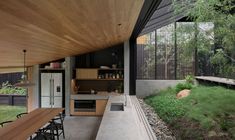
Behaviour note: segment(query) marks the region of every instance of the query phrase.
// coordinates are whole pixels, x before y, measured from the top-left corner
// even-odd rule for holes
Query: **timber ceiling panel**
[[[0,67],[23,66],[23,55],[22,50],[27,49],[26,61],[28,66],[42,63],[58,59],[65,57],[93,51],[108,47],[122,42],[126,40],[130,37],[143,4],[144,0],[1,0],[0,3],[0,60]]]

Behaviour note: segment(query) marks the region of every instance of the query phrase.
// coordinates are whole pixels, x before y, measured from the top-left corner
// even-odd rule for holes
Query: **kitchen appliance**
[[[77,111],[80,112],[95,112],[96,110],[96,100],[74,100],[74,111],[77,112]]]
[[[63,75],[62,73],[41,73],[41,107],[44,108],[59,108],[63,107],[63,77],[62,79]]]

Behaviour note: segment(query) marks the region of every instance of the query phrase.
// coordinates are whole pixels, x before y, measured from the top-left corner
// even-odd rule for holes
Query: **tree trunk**
[[[168,77],[168,64],[166,60],[165,62],[165,79],[169,78]]]

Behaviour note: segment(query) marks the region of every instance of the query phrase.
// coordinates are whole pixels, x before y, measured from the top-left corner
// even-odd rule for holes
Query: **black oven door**
[[[74,103],[74,111],[83,112],[95,112],[96,110],[96,100],[75,100]]]

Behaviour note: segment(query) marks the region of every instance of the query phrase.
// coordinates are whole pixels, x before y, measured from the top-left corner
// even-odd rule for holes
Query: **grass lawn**
[[[15,120],[16,119],[16,115],[23,112],[26,112],[26,107],[18,106],[12,106],[4,105],[0,105],[0,122],[11,120]]]
[[[216,86],[198,86],[191,89],[191,94],[187,97],[180,99],[176,99],[176,89],[172,88],[162,91],[156,96],[146,97],[145,102],[153,107],[157,113],[163,120],[169,124],[170,128],[174,131],[177,138],[180,139],[235,139],[235,90],[227,89],[222,87]]]

